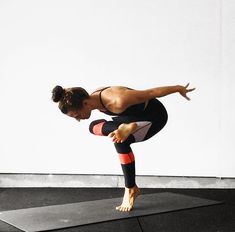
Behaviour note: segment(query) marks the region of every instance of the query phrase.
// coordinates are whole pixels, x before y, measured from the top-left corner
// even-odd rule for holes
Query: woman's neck
[[[89,102],[91,109],[91,110],[95,110],[96,109],[101,111],[105,111],[106,110],[102,104],[100,100],[99,92],[95,93],[92,93],[89,97]]]

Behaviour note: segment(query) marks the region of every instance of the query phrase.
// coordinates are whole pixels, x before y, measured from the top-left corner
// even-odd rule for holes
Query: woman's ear
[[[83,106],[87,106],[88,105],[88,101],[87,100],[83,100]]]

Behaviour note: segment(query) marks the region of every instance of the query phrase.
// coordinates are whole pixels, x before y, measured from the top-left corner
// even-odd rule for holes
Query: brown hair
[[[55,102],[59,102],[59,104],[58,106],[62,113],[66,114],[70,111],[72,110],[81,109],[83,106],[83,100],[84,100],[90,97],[86,90],[80,87],[76,87],[64,89],[63,87],[57,85],[57,86],[54,87],[52,91],[52,100]]]

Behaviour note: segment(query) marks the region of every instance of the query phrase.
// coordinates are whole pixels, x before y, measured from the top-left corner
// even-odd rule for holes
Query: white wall
[[[189,95],[193,100],[189,103],[177,94],[160,99],[168,109],[169,121],[166,127],[157,135],[146,142],[132,145],[136,159],[137,175],[210,176],[235,177],[234,112],[234,67],[235,49],[234,45],[235,29],[235,5],[233,0],[199,0],[195,1],[181,0],[99,0],[67,1],[63,0],[25,1],[4,1],[0,0],[0,102],[1,106],[0,135],[1,140],[0,153],[0,173],[62,173],[95,174],[122,174],[118,157],[111,141],[105,137],[97,137],[89,134],[88,127],[91,120],[109,117],[96,111],[89,120],[78,123],[74,120],[60,113],[56,104],[50,100],[52,87],[59,84],[65,87],[82,86],[90,92],[99,86],[122,85],[142,89],[165,85],[184,84],[189,82],[198,89]]]
[[[235,95],[235,68],[234,64],[235,58],[235,1],[231,0],[226,0],[223,5],[222,12],[223,19],[222,22],[222,51],[221,62],[223,67],[221,79],[220,84],[220,93],[221,99],[220,106],[221,104],[220,115],[220,145],[219,150],[220,154],[219,159],[219,175],[226,176],[235,176],[235,145],[234,141],[235,135],[235,109],[234,105]]]

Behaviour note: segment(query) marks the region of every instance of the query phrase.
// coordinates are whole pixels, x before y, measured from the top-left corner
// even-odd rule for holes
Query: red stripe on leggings
[[[93,128],[93,132],[96,136],[97,135],[103,136],[102,130],[103,124],[106,122],[102,122],[98,124],[96,124]]]
[[[119,157],[121,164],[128,164],[133,162],[134,160],[135,162],[135,158],[133,153],[131,150],[131,152],[124,154],[119,154]]]

